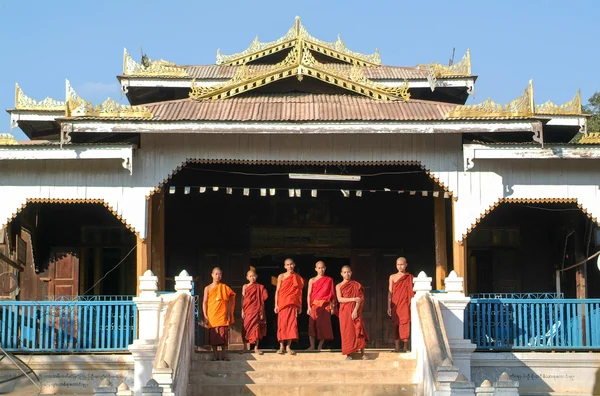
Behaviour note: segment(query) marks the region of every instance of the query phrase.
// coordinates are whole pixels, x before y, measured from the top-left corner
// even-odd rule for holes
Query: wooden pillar
[[[436,289],[440,290],[444,289],[444,280],[447,276],[448,271],[447,258],[446,229],[446,220],[445,199],[442,191],[439,197],[434,197],[433,201],[434,203],[434,228],[435,248],[436,270],[435,276],[436,282]]]
[[[93,249],[94,255],[93,261],[94,275],[94,279],[93,284],[95,285],[93,289],[94,295],[102,295],[102,282],[99,281],[103,274],[103,265],[102,256],[103,250],[100,246]]]
[[[146,241],[138,236],[136,236],[137,240],[136,257],[136,295],[139,295],[139,280],[138,282],[139,277],[143,275],[149,268],[147,245]]]
[[[79,293],[80,295],[86,292],[88,287],[87,282],[87,276],[89,268],[88,255],[88,249],[85,247],[81,247],[79,250]]]
[[[149,251],[150,268],[158,278],[158,284],[159,290],[165,290],[165,278],[166,274],[165,261],[165,208],[164,191],[162,190],[150,196],[149,209],[149,239],[147,240]]]
[[[468,283],[466,261],[467,263],[467,238],[464,238],[461,242],[457,242],[457,237],[455,229],[456,209],[456,205],[454,199],[452,202],[452,224],[453,264],[453,269],[459,277],[463,277],[463,286],[465,294],[467,294],[467,285]]]

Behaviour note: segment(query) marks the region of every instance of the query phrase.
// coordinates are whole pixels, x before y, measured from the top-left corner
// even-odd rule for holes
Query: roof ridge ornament
[[[337,41],[333,42],[328,42],[320,40],[310,35],[304,26],[300,23],[300,18],[296,15],[294,27],[293,25],[285,35],[278,39],[270,42],[259,42],[257,36],[253,41],[248,48],[243,51],[229,55],[223,55],[218,48],[216,64],[235,65],[241,65],[249,62],[294,46],[299,46],[301,41],[305,41],[310,44],[310,49],[342,61],[353,64],[359,64],[363,66],[377,66],[381,64],[380,54],[378,48],[374,54],[364,54],[353,51],[347,48],[345,44],[341,39],[339,35]]]
[[[578,91],[572,100],[565,103],[561,105],[557,105],[549,100],[544,103],[539,105],[535,105],[535,114],[554,115],[579,115],[583,114],[582,110],[581,97],[581,92],[579,88]]]
[[[0,145],[18,145],[18,143],[14,136],[10,133],[0,133]]]
[[[473,105],[458,105],[446,115],[446,118],[500,118],[523,117],[530,117],[535,114],[535,110],[533,92],[533,83],[530,79],[528,86],[519,98],[507,103],[503,106],[497,103],[490,98],[481,103]]]
[[[15,94],[15,110],[30,110],[53,111],[65,111],[65,102],[60,101],[47,97],[43,100],[39,102],[25,95],[18,83],[16,83]]]
[[[435,78],[455,76],[471,76],[471,60],[470,49],[467,49],[466,53],[460,61],[451,65],[445,66],[438,62],[434,62],[427,64],[421,64],[417,65],[417,68],[428,71]]]
[[[96,117],[119,118],[152,118],[152,114],[145,106],[137,106],[123,105],[108,97],[103,103],[96,106],[80,97],[75,91],[68,80],[66,80],[66,104],[65,117]]]
[[[176,65],[175,63],[161,59],[154,61],[152,60],[144,54],[142,56],[142,64],[135,61],[125,47],[124,51],[123,70],[123,75],[134,76],[160,76],[183,77],[189,77],[189,75],[185,69]]]

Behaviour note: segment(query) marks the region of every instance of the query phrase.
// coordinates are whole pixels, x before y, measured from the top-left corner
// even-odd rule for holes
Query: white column
[[[417,300],[425,294],[429,293],[432,289],[432,278],[427,276],[422,270],[417,277],[413,278],[413,290],[416,294],[411,301],[411,347],[412,353],[416,355],[417,361],[415,381],[420,382],[425,381],[429,374],[429,366],[422,332],[416,304]]]
[[[177,293],[182,292],[189,294],[191,294],[193,277],[189,275],[186,270],[182,270],[180,274],[175,277],[175,290]]]
[[[130,389],[125,383],[121,383],[117,389],[117,396],[133,396],[133,391],[130,390]]]
[[[496,393],[495,392],[494,388],[489,380],[484,380],[480,386],[476,388],[476,395],[479,396],[492,396]]]
[[[157,382],[153,379],[150,379],[142,389],[141,395],[146,396],[162,396],[163,394],[163,388],[159,386]]]
[[[467,379],[463,374],[459,374],[455,381],[450,384],[451,391],[451,395],[454,396],[464,395],[475,396],[475,388],[473,384],[469,381]]]
[[[468,382],[471,380],[471,356],[477,346],[469,340],[464,339],[464,313],[470,298],[465,296],[463,290],[463,278],[457,276],[456,272],[452,271],[445,280],[445,293],[437,293],[433,296],[439,301],[442,316],[454,364],[459,368],[459,372],[465,376]]]
[[[519,394],[518,390],[519,382],[517,381],[512,381],[507,373],[503,372],[500,377],[498,381],[494,383],[495,392],[493,396],[518,396]]]
[[[132,354],[134,361],[134,395],[139,396],[142,394],[142,388],[151,378],[153,365],[157,350],[160,331],[160,315],[162,300],[157,294],[158,284],[158,278],[149,270],[139,277],[140,285],[140,296],[133,299],[138,309],[138,337],[128,349]]]

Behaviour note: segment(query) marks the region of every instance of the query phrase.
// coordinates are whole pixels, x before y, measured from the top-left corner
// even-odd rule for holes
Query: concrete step
[[[355,369],[327,370],[329,369],[315,370],[313,365],[312,370],[308,369],[301,372],[296,370],[292,371],[281,370],[271,371],[246,371],[212,370],[199,373],[195,372],[189,376],[189,386],[196,387],[208,384],[287,384],[294,385],[298,383],[309,382],[313,384],[342,384],[346,385],[358,383],[387,384],[412,383],[414,370],[389,370]]]
[[[269,360],[233,360],[228,362],[222,361],[196,361],[192,363],[191,372],[196,373],[202,372],[223,371],[278,371],[319,370],[365,369],[386,370],[414,370],[417,361],[411,360],[354,360],[350,361],[340,360],[306,360],[284,359],[271,359]]]
[[[398,396],[416,396],[419,394],[418,389],[418,385],[412,384],[367,384],[363,383],[349,384],[316,384],[308,382],[304,383],[291,385],[253,384],[208,385],[188,387],[188,396],[210,396],[214,395],[223,396],[246,396],[250,395],[271,396],[312,396],[316,395],[325,396],[346,396],[350,395],[373,396],[395,395]]]
[[[262,355],[251,353],[240,354],[235,351],[231,351],[227,356],[233,361],[261,361],[274,360],[278,361],[295,360],[316,360],[343,361],[346,357],[339,351],[323,351],[319,352],[297,351],[297,355],[288,355],[290,354],[279,355],[273,350],[268,350]],[[389,350],[382,351],[374,350],[366,350],[365,355],[371,360],[387,360],[389,361],[404,360],[410,361],[416,359],[415,353],[393,353]],[[211,352],[200,352],[193,355],[193,362],[204,361],[210,361],[213,356]],[[354,358],[358,358],[358,355],[353,355]]]

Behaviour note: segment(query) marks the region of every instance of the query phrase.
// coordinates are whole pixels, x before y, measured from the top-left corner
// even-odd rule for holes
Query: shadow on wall
[[[594,386],[592,390],[592,395],[595,396],[600,396],[600,368],[596,371],[595,382]]]

